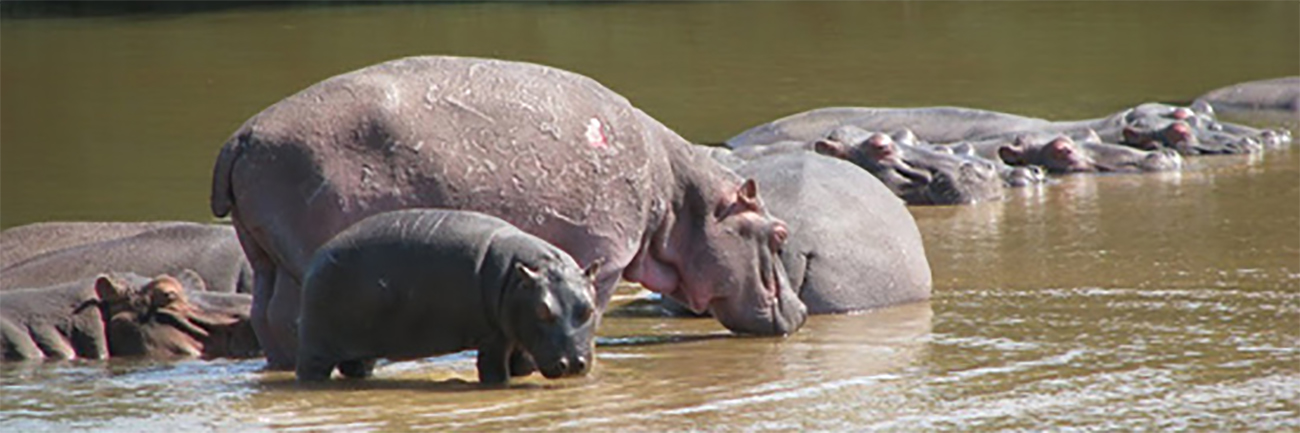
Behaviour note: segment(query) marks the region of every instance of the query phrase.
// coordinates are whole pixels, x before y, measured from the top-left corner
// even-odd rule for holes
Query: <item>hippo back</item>
[[[901,201],[876,178],[851,163],[806,152],[767,156],[750,162],[737,169],[737,174],[753,178],[764,185],[763,197],[773,215],[786,221],[792,234],[781,254],[793,287],[797,287],[810,313],[835,313],[875,308],[928,299],[931,291],[931,273],[916,223]]]

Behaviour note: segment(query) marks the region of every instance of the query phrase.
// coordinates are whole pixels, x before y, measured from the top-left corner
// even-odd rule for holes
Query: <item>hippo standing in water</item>
[[[414,57],[391,61],[327,79],[277,103],[247,121],[223,146],[215,164],[211,205],[216,216],[229,214],[255,272],[253,319],[271,368],[290,368],[294,363],[299,286],[312,252],[343,229],[369,215],[403,208],[434,207],[476,211],[496,216],[563,249],[582,266],[603,260],[597,283],[597,306],[603,311],[620,276],[681,301],[696,311],[710,311],[726,327],[737,332],[779,336],[799,329],[806,317],[805,307],[791,289],[777,255],[788,228],[764,209],[756,183],[736,176],[620,96],[587,77],[538,64],[451,57]]]
[[[0,247],[6,251],[0,290],[16,287],[40,287],[80,278],[89,278],[105,272],[130,272],[142,275],[175,274],[189,268],[201,277],[207,290],[221,292],[251,293],[253,282],[252,268],[244,255],[234,231],[231,226],[180,222],[102,223],[98,222],[55,222],[16,227],[0,232]]]
[[[5,360],[69,359],[139,356],[154,358],[192,357],[252,357],[260,353],[248,316],[251,300],[249,295],[204,292],[198,279],[185,279],[193,272],[186,272],[181,280],[165,275],[151,279],[128,273],[105,274],[46,287],[13,290],[0,293],[0,353]]]
[[[503,384],[510,376],[530,373],[511,369],[510,358],[527,356],[548,379],[585,373],[593,361],[594,304],[593,282],[599,263],[582,270],[566,252],[499,219],[476,212],[424,209],[412,209],[375,214],[347,228],[318,250],[304,279],[297,378],[304,381],[326,380],[337,365],[344,376],[369,377],[376,358],[413,359],[477,348],[480,383]]]
[[[878,180],[852,164],[806,152],[766,156],[736,168],[737,174],[754,179],[765,185],[764,198],[772,214],[789,224],[790,236],[780,255],[791,281],[811,314],[838,313],[876,308],[929,299],[931,290],[931,274],[919,231],[913,218],[901,201]]]

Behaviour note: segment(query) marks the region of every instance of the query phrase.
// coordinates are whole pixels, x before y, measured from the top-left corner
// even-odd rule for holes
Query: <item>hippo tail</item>
[[[221,149],[216,161],[213,173],[213,180],[210,201],[211,211],[215,217],[224,217],[229,214],[234,204],[231,176],[235,163],[241,155],[246,145],[248,138],[248,133],[239,133],[226,142]]]

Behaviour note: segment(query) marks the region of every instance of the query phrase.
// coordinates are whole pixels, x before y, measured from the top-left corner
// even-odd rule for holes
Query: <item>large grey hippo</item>
[[[17,227],[0,232],[0,247],[6,251],[5,263],[1,269],[0,291],[18,287],[41,287],[81,278],[89,278],[105,272],[130,272],[142,275],[177,274],[186,268],[194,271],[202,278],[208,291],[251,293],[253,282],[252,268],[245,258],[232,226],[169,221],[129,223],[67,222],[41,223]]]
[[[796,331],[807,317],[804,306],[792,290],[776,256],[787,228],[763,207],[756,182],[739,178],[619,95],[586,76],[535,64],[459,57],[413,57],[383,63],[327,79],[277,103],[248,120],[223,146],[215,164],[211,204],[214,215],[230,215],[255,272],[253,318],[272,369],[293,366],[299,285],[313,250],[346,227],[373,213],[413,207],[436,207],[476,211],[496,216],[563,249],[581,265],[604,261],[597,282],[597,304],[603,311],[620,276],[681,301],[697,311],[711,311],[725,327],[737,332],[771,335]]]
[[[931,292],[931,273],[916,223],[901,201],[877,179],[847,162],[807,152],[766,156],[746,163],[736,169],[737,173],[765,185],[764,198],[772,214],[789,224],[790,236],[780,255],[791,281],[811,314],[837,313],[876,308],[929,299]]]
[[[344,230],[318,250],[304,278],[296,374],[300,381],[326,380],[337,366],[345,376],[368,377],[377,358],[412,359],[478,348],[478,373],[481,383],[498,384],[531,371],[515,371],[510,364],[511,357],[527,356],[547,378],[584,374],[594,360],[594,278],[600,263],[581,269],[566,252],[495,217],[475,212],[427,209],[411,209],[375,214]]]
[[[14,290],[0,293],[0,353],[5,360],[71,359],[137,356],[157,358],[190,357],[250,357],[260,354],[248,317],[250,295],[206,292],[201,290],[202,280],[188,280],[185,286],[181,280],[165,275],[151,279],[128,273],[114,273],[43,287]]]

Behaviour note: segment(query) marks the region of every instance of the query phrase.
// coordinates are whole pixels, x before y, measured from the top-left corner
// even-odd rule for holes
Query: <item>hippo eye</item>
[[[538,319],[546,323],[554,323],[556,319],[555,315],[549,307],[549,306],[544,303],[537,306],[536,311]]]
[[[583,324],[587,323],[592,317],[594,311],[590,308],[580,307],[575,313],[575,317],[578,323]]]

